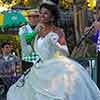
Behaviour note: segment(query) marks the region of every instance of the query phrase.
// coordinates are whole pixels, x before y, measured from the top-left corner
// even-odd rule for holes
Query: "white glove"
[[[69,55],[69,51],[67,45],[61,45],[61,44],[57,42],[56,45],[60,50],[64,52],[68,55]]]
[[[18,32],[20,36],[24,35],[25,31],[24,26],[23,25],[20,29],[19,27],[19,32]]]

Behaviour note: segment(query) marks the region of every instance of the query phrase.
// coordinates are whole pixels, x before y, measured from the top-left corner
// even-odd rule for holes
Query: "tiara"
[[[57,5],[55,3],[49,0],[43,0],[42,3],[43,4],[44,3],[52,5]]]

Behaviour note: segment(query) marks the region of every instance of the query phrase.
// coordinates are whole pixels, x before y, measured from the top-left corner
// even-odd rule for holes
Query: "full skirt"
[[[100,100],[100,92],[96,85],[91,79],[87,72],[81,65],[74,61],[68,58],[61,56],[63,57],[60,57],[45,61],[45,62],[34,65],[33,66],[31,69],[31,71],[26,75],[24,84],[23,86],[19,86],[22,84],[21,79],[22,81],[23,76],[13,85],[10,88],[7,94],[7,100]]]

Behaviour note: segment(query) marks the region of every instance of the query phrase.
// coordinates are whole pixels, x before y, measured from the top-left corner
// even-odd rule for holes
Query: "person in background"
[[[32,28],[33,30],[38,23],[39,21],[39,13],[38,9],[34,9],[36,10],[31,11],[28,16],[28,20]]]
[[[97,85],[99,88],[100,90],[100,19],[99,17],[99,21],[95,21],[92,25],[91,27],[94,27],[92,29],[92,33],[96,33],[91,35],[89,37],[90,41],[91,40],[97,44],[96,48],[97,56]]]
[[[34,52],[32,52],[30,55],[26,55],[25,52],[23,52],[23,49],[26,49],[24,48],[26,46],[27,47],[28,46],[28,48],[30,48],[31,49],[31,47],[32,47],[32,49],[34,51],[34,39],[36,35],[36,32],[34,30],[39,21],[39,10],[38,9],[34,9],[34,10],[30,11],[29,15],[27,16],[28,17],[28,23],[27,24],[23,24],[20,26],[24,28],[22,30],[24,31],[24,37],[25,37],[26,44],[24,43],[24,47],[23,47],[23,45],[21,45],[21,58],[22,58],[22,60],[26,61],[31,62],[34,58],[33,58]],[[22,33],[21,32],[19,32],[19,37],[21,41],[21,38],[22,38]],[[22,69],[26,69],[24,66]],[[26,45],[27,44],[27,46]],[[32,46],[30,47],[30,46]],[[27,52],[27,50],[26,51]],[[31,50],[30,50],[31,51]],[[37,56],[37,55],[36,56]]]
[[[35,10],[30,12],[28,18],[31,28],[34,30],[36,26],[39,22],[40,18],[39,20],[39,11],[40,10],[36,9]],[[31,45],[34,49],[34,38],[31,43]]]
[[[2,77],[1,78],[4,82],[7,87],[7,90],[17,79],[13,77],[15,77],[19,76],[21,73],[21,62],[20,58],[12,54],[11,53],[11,48],[12,50],[10,42],[6,41],[5,41],[1,44],[1,48],[0,61],[0,74]]]
[[[95,84],[88,75],[88,74],[84,68],[81,65],[67,57],[68,51],[67,45],[65,44],[61,44],[61,42],[59,40],[60,37],[58,33],[60,31],[55,31],[57,28],[57,21],[59,17],[59,12],[57,6],[53,4],[48,3],[44,2],[46,3],[42,3],[39,8],[40,14],[40,23],[37,25],[35,31],[36,29],[37,34],[35,38],[34,47],[35,52],[39,55],[40,59],[40,61],[32,66],[31,69],[24,78],[24,84],[21,83],[23,83],[22,81],[23,77],[20,78],[9,90],[7,94],[7,100],[100,100],[100,92],[96,85]],[[25,50],[28,49],[27,46]],[[24,38],[25,37],[21,38],[24,39]]]

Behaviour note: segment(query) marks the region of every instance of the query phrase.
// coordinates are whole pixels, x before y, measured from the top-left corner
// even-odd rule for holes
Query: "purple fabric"
[[[94,42],[97,43],[98,37],[100,31],[98,29],[95,34],[94,34],[90,37],[88,38],[90,39]]]
[[[100,51],[100,30],[97,30],[95,34],[94,34],[90,37],[88,38],[90,39],[94,42],[98,44],[97,45],[96,51]]]

